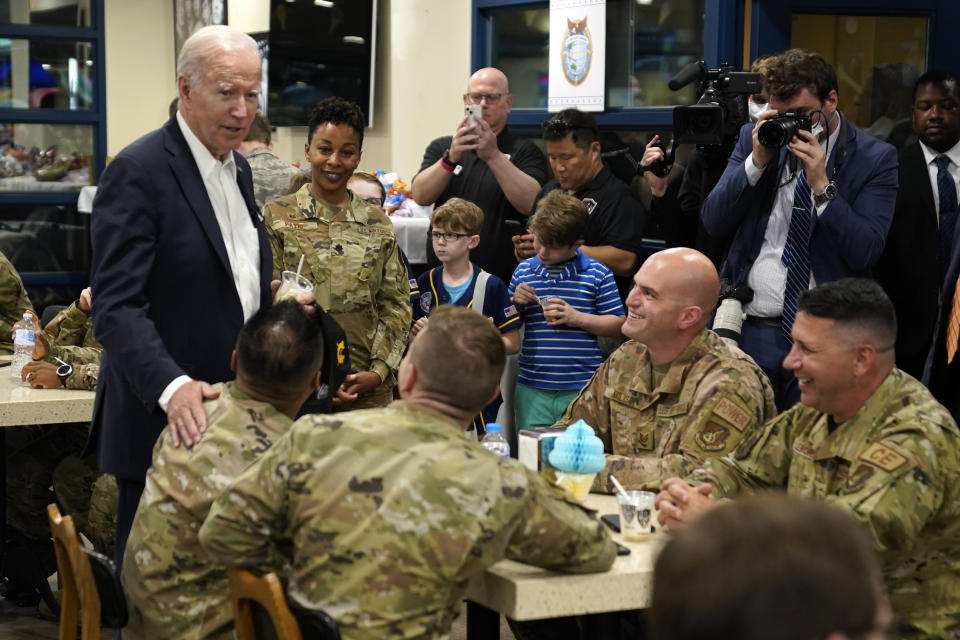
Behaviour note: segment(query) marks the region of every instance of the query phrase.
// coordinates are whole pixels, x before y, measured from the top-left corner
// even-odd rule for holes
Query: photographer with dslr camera
[[[756,122],[758,115],[768,109],[769,98],[763,85],[755,93],[741,94],[746,108],[742,111],[733,108],[729,113],[734,128],[722,127],[719,144],[697,144],[687,158],[680,176],[670,171],[671,151],[657,135],[647,144],[638,169],[651,192],[650,212],[651,219],[659,224],[668,246],[684,246],[694,248],[708,256],[719,271],[729,249],[730,238],[718,239],[708,234],[701,220],[702,203],[721,177],[737,141],[740,127],[747,122]],[[753,60],[750,72],[764,78],[767,66],[775,55],[762,55]],[[697,132],[674,128],[675,143],[686,139]],[[677,147],[676,162],[680,163],[681,151]],[[691,123],[700,123],[698,118]]]
[[[786,409],[800,398],[796,378],[781,365],[792,344],[791,332],[798,294],[809,287],[850,276],[868,276],[882,251],[892,217],[897,188],[897,152],[892,146],[864,134],[839,113],[836,72],[821,55],[801,49],[791,49],[775,57],[767,68],[766,84],[772,110],[760,114],[756,125],[745,125],[722,177],[702,206],[702,219],[708,234],[734,238],[720,274],[735,286],[747,284],[755,295],[744,308],[746,315],[739,345],[764,369],[774,386],[778,409]]]

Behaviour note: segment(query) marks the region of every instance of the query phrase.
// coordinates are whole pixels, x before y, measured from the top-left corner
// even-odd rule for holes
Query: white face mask
[[[759,104],[752,101],[748,100],[748,107],[750,119],[752,122],[756,122],[760,114],[769,109],[769,104],[767,103]]]
[[[815,136],[818,141],[822,141],[826,136],[825,129],[821,122],[817,122],[811,126],[811,133]],[[822,110],[816,110],[819,112],[820,116],[818,120],[822,121],[824,118],[824,114]],[[836,110],[830,119],[832,122],[833,116],[837,113]]]

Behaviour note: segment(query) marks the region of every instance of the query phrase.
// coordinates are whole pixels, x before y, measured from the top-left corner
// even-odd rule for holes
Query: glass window
[[[0,38],[0,107],[6,108],[57,109],[94,109],[94,98],[93,44],[89,42],[55,39],[15,40]]]
[[[90,167],[93,151],[93,125],[0,123],[0,191],[73,191],[91,183]]]
[[[920,73],[927,68],[927,49],[928,19],[920,17],[890,17],[845,15],[795,14],[793,18],[791,45],[817,51],[833,64],[837,72],[839,103],[844,115],[868,133],[899,146],[911,135],[910,113],[912,102],[912,88]]]
[[[24,280],[30,297],[38,312],[48,304],[69,304],[76,298],[90,268],[89,215],[78,213],[75,205],[7,205],[0,206],[0,250],[13,264]],[[77,274],[80,278],[71,278],[66,274]],[[51,278],[50,273],[63,275]]]
[[[695,98],[693,85],[678,92],[670,92],[666,83],[682,66],[703,56],[703,0],[608,0],[607,9],[606,108],[630,108],[693,103]],[[491,31],[490,51],[491,65],[503,70],[509,77],[516,108],[546,108],[548,91],[549,8],[535,9],[504,8],[489,11]]]
[[[7,0],[0,3],[0,23],[23,24],[65,27],[91,27],[90,0]]]

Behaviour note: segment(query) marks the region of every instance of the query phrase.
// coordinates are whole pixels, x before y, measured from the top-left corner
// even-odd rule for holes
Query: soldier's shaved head
[[[646,260],[634,277],[635,286],[627,298],[628,317],[622,328],[623,335],[647,345],[655,362],[666,362],[676,357],[707,324],[719,295],[719,279],[715,268],[710,260],[700,252],[686,248],[672,248],[655,253]]]
[[[709,319],[710,314],[716,305],[719,295],[720,287],[718,274],[712,262],[703,254],[693,249],[679,247],[667,249],[654,254],[648,259],[644,266],[649,264],[651,269],[661,270],[664,276],[664,294],[682,306],[696,306],[704,311],[700,326],[704,326]]]

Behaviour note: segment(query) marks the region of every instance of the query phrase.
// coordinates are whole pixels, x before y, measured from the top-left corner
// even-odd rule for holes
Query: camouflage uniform
[[[50,489],[52,483],[63,492],[74,494],[65,501],[71,505],[82,506],[82,511],[64,511],[75,517],[80,525],[86,522],[92,481],[86,474],[75,476],[70,483],[64,483],[65,473],[56,474],[60,464],[65,464],[64,470],[78,463],[97,470],[93,458],[82,463],[78,457],[84,446],[89,432],[89,422],[29,426],[20,426],[3,430],[7,445],[7,524],[29,538],[45,540],[49,538],[49,527],[46,517],[46,505],[60,497]],[[57,365],[55,355],[74,365],[74,372],[67,380],[67,387],[75,389],[94,389],[96,384],[101,350],[93,335],[91,317],[74,304],[61,311],[46,327],[51,352],[44,360]],[[90,530],[79,526],[85,534]]]
[[[498,458],[467,439],[463,427],[442,413],[414,403],[397,401],[384,408],[327,416],[305,416],[215,502],[200,532],[201,543],[218,562],[267,570],[283,565],[281,548],[293,554],[286,581],[288,595],[298,606],[324,610],[335,618],[345,639],[447,638],[469,579],[505,557],[552,569],[573,572],[603,571],[611,565],[616,550],[603,525],[563,491],[511,459]]]
[[[406,346],[411,319],[407,272],[398,255],[397,243],[390,220],[382,211],[366,203],[351,192],[351,203],[344,207],[333,207],[315,199],[308,183],[296,193],[269,203],[263,212],[274,258],[274,274],[278,279],[282,270],[296,271],[301,256],[305,256],[303,272],[314,284],[316,301],[334,317],[346,333],[349,346],[352,372],[375,371],[382,377],[382,384],[343,409],[353,409],[385,405],[390,401],[395,380],[394,376]]]
[[[33,310],[33,307],[27,295],[21,279],[16,270],[4,254],[0,253],[0,354],[13,354],[12,332],[14,323],[22,319],[22,315],[25,310]]]
[[[950,415],[917,380],[894,368],[855,416],[831,429],[832,419],[817,410],[799,403],[744,440],[730,456],[708,461],[688,478],[694,483],[713,482],[715,497],[731,496],[743,491],[773,488],[785,489],[790,495],[821,500],[841,507],[867,526],[880,553],[886,586],[895,613],[901,620],[898,634],[902,637],[960,637],[960,432]]]
[[[74,371],[65,382],[66,389],[94,390],[97,383],[102,352],[102,347],[94,336],[91,315],[79,308],[78,303],[74,302],[51,320],[44,329],[50,344],[50,353],[43,359],[53,364],[58,364],[56,357],[73,365]]]
[[[251,150],[245,157],[251,167],[255,201],[262,210],[268,202],[287,194],[292,176],[302,172],[296,167],[281,160],[266,147],[260,147]]]
[[[611,472],[628,488],[657,490],[665,478],[689,473],[709,457],[718,457],[730,452],[742,438],[749,435],[776,414],[772,389],[765,375],[749,356],[729,345],[711,331],[703,329],[670,365],[662,380],[654,388],[653,367],[646,346],[630,340],[608,358],[577,397],[567,408],[558,424],[567,425],[581,418],[592,426],[604,443],[608,465],[595,481],[594,490],[614,492],[608,477]]]
[[[268,404],[251,399],[230,383],[213,385],[222,392],[219,398],[205,403],[208,427],[200,443],[190,448],[173,446],[166,428],[154,448],[152,467],[148,470],[145,487],[127,543],[122,577],[130,608],[130,623],[124,630],[124,638],[232,638],[232,616],[225,568],[214,564],[198,543],[197,532],[213,501],[236,476],[271,446],[272,442],[288,429],[293,421]]]

